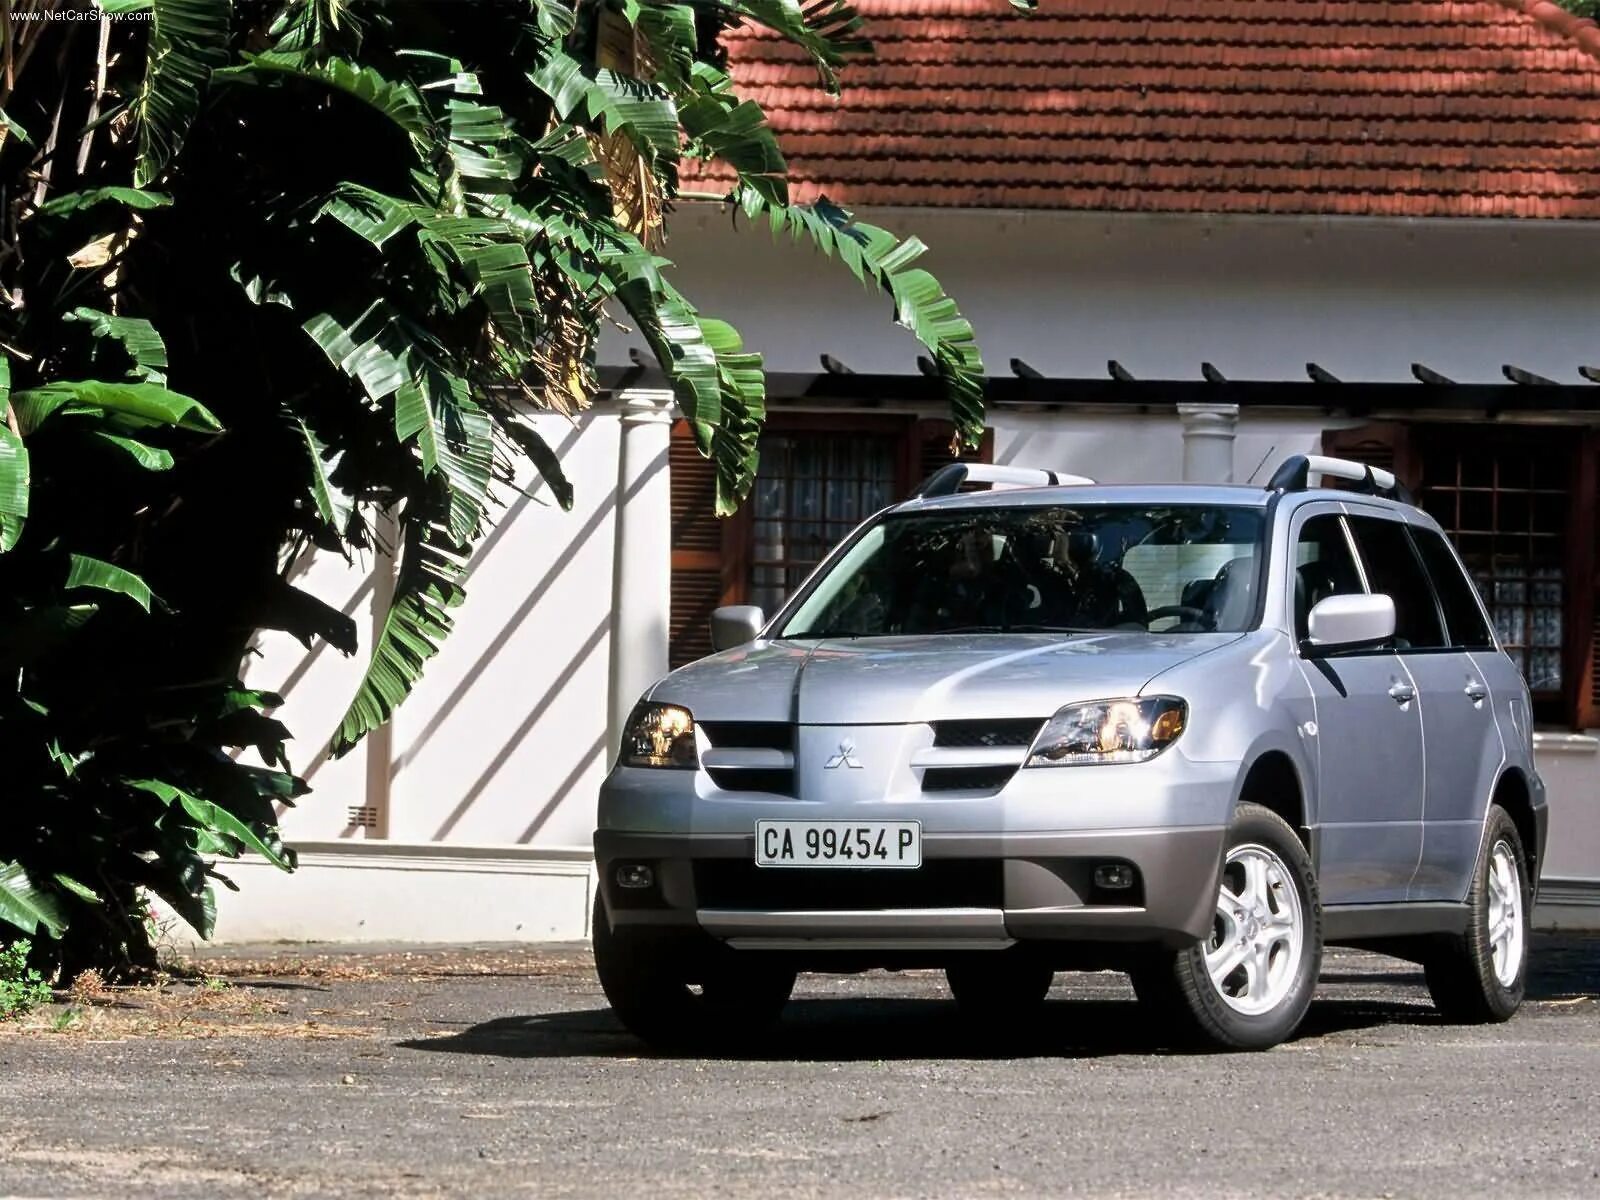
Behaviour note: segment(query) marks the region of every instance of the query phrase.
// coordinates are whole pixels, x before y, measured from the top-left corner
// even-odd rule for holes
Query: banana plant
[[[356,653],[355,623],[298,584],[292,567],[309,553],[398,554],[395,593],[329,752],[346,753],[401,705],[459,618],[472,553],[529,466],[564,508],[574,489],[530,416],[581,410],[595,391],[595,341],[608,316],[631,321],[656,357],[717,476],[717,510],[732,513],[752,488],[767,394],[761,356],[724,318],[698,310],[660,250],[685,162],[716,159],[734,172],[728,214],[802,237],[883,296],[937,364],[960,441],[972,446],[982,429],[982,365],[970,324],[917,259],[923,244],[858,221],[833,204],[792,205],[779,138],[721,64],[720,34],[740,24],[761,25],[811,59],[822,90],[844,86],[871,30],[846,0],[500,0],[467,6],[364,0],[97,0],[111,14],[138,9],[145,20],[89,23],[19,19],[53,0],[1,0],[12,33],[0,52],[0,384],[0,789],[0,921],[63,963],[147,964],[141,896],[154,892],[203,934],[211,932],[222,861],[248,853],[292,869],[277,829],[282,809],[302,793],[273,695],[243,685],[241,665],[262,629]]]

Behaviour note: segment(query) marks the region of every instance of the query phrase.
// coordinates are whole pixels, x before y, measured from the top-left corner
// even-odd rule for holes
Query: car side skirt
[[[1325,944],[1366,946],[1386,939],[1438,935],[1463,935],[1468,928],[1471,913],[1465,904],[1450,902],[1396,902],[1371,904],[1326,906],[1323,911],[1323,930]]]

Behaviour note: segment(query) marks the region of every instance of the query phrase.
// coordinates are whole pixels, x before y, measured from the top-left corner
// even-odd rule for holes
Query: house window
[[[1565,637],[1564,604],[1572,462],[1571,453],[1554,440],[1499,431],[1491,438],[1469,431],[1429,430],[1418,437],[1422,463],[1422,504],[1451,537],[1484,598],[1497,633],[1508,653],[1518,662],[1535,698],[1558,698],[1562,692]]]
[[[1323,452],[1389,468],[1418,495],[1419,502],[1447,532],[1480,590],[1497,634],[1528,680],[1537,722],[1577,729],[1600,728],[1600,545],[1595,512],[1600,506],[1600,434],[1581,428],[1499,422],[1410,424],[1391,420],[1324,432]]]
[[[750,508],[748,600],[772,614],[794,592],[823,557],[862,520],[896,499],[900,441],[892,436],[819,432],[777,433],[762,436],[760,465]]]
[[[829,413],[771,413],[761,440],[761,458],[752,494],[737,514],[728,518],[715,517],[715,475],[709,462],[699,455],[684,421],[674,425],[670,457],[672,533],[669,657],[674,668],[710,653],[709,617],[718,605],[753,603],[772,613],[797,589],[816,564],[863,519],[909,493],[916,484],[950,462],[951,425],[943,420],[857,411]],[[986,434],[975,460],[992,462],[992,438]]]

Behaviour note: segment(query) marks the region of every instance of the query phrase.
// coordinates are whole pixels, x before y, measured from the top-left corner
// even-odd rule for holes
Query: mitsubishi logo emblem
[[[824,769],[832,770],[842,766],[852,769],[861,769],[861,765],[854,756],[856,746],[853,740],[847,738],[839,742],[838,753],[828,759],[824,765]]]

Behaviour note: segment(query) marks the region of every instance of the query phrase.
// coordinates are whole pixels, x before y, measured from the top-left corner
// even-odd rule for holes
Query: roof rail
[[[1093,485],[1095,481],[1086,477],[1044,469],[1024,468],[989,464],[956,462],[943,467],[928,478],[914,493],[914,498],[932,498],[955,494],[967,482],[1014,487],[1074,486]]]
[[[1413,504],[1414,500],[1410,493],[1391,471],[1350,460],[1319,455],[1293,455],[1278,468],[1267,485],[1267,490],[1283,493],[1308,489],[1312,475],[1343,480],[1356,485],[1354,491]]]

